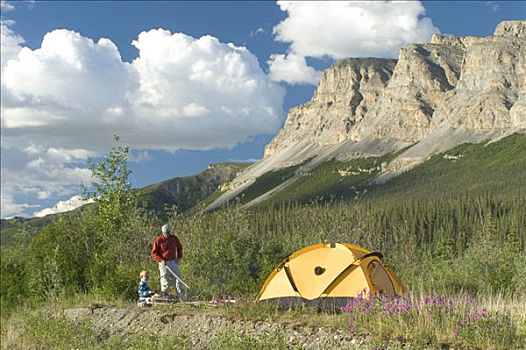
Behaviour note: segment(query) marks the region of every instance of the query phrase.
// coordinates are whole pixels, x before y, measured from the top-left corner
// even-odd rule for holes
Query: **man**
[[[179,264],[182,258],[182,246],[177,236],[173,235],[171,228],[168,224],[162,226],[162,235],[160,235],[154,240],[151,253],[152,258],[157,261],[159,265],[161,288],[161,294],[168,295],[170,286],[175,284],[179,301],[183,301],[185,294],[185,290],[183,284],[177,279],[173,275],[168,269],[168,268],[180,278],[182,277],[179,267]]]

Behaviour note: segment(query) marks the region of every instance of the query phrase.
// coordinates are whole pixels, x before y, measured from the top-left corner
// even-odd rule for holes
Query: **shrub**
[[[0,305],[2,318],[8,315],[8,313],[16,307],[24,303],[28,295],[28,290],[26,286],[24,274],[27,254],[27,248],[23,246],[12,246],[14,247],[6,248],[2,247],[0,253],[1,257],[0,272]]]
[[[60,220],[44,227],[39,235],[31,242],[27,256],[27,262],[25,268],[28,290],[29,294],[39,298],[44,298],[51,295],[57,295],[63,293],[71,293],[84,289],[84,272],[88,263],[84,247],[81,240],[76,239],[69,220]]]

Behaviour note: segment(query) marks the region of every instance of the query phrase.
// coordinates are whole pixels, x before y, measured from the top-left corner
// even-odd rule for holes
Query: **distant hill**
[[[181,177],[177,177],[139,189],[140,193],[139,198],[139,206],[145,209],[155,212],[160,218],[164,218],[165,214],[165,208],[170,208],[175,207],[178,212],[184,212],[193,207],[200,201],[204,200],[216,191],[221,184],[231,180],[241,171],[249,165],[248,163],[217,163],[209,165],[207,169],[196,175]],[[32,237],[44,226],[63,215],[75,215],[83,208],[81,207],[70,212],[50,215],[43,217],[28,218],[16,217],[9,219],[1,219],[0,234],[2,246],[12,244],[17,238]]]
[[[241,171],[251,164],[245,163],[217,163],[209,165],[207,169],[196,175],[175,178],[147,186],[141,189],[141,194],[139,198],[139,205],[144,208],[155,212],[162,217],[165,209],[166,208],[175,207],[178,212],[184,212],[195,206],[199,202],[206,198],[215,192],[220,185],[233,179]]]
[[[40,229],[52,221],[57,215],[50,215],[40,218],[37,217],[33,218],[16,217],[8,219],[1,219],[0,228],[0,237],[2,246],[12,244],[16,240],[20,239],[21,240],[28,237],[34,237]]]

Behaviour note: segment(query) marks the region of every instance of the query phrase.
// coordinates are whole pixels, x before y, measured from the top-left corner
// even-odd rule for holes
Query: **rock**
[[[503,130],[511,128],[515,125],[520,123],[520,117],[514,117],[513,122],[510,110],[520,94],[524,92],[526,87],[526,40],[517,37],[507,36],[489,37],[468,47],[465,52],[461,75],[457,85],[451,97],[443,104],[439,106],[433,118],[432,129],[438,128],[440,124],[446,122],[455,129],[462,126],[476,132]]]
[[[291,109],[284,127],[280,132],[265,149],[265,158],[275,154],[289,145],[302,140],[308,140],[311,144],[324,145],[337,144],[349,138],[349,133],[352,127],[363,119],[369,110],[375,103],[391,77],[396,60],[369,58],[367,59],[349,59],[338,62],[323,73],[318,86],[311,101],[305,104]]]
[[[459,79],[464,50],[459,47],[440,44],[412,44],[401,49],[399,59],[392,77],[382,96],[367,115],[363,122],[352,131],[352,139],[358,141],[371,136],[378,139],[393,138],[411,143],[419,141],[429,133],[434,112],[449,96],[448,92],[454,89]]]
[[[461,37],[447,36],[439,34],[434,34],[430,42],[432,44],[440,44],[449,46],[458,47],[464,49],[479,41],[483,40],[483,38],[472,36],[463,36]]]
[[[526,21],[515,20],[517,21],[504,21],[500,23],[496,28],[494,34],[496,36],[507,36],[525,38],[526,36]]]
[[[522,91],[518,98],[510,110],[510,116],[511,122],[513,126],[522,129],[526,129],[526,93]]]

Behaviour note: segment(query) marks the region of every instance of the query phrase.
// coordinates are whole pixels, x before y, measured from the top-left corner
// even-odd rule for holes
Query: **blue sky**
[[[338,59],[346,57],[396,57],[399,48],[409,42],[425,42],[436,32],[454,35],[490,35],[501,20],[526,18],[525,2],[485,1],[448,2],[438,1],[389,4],[377,2],[354,5],[360,13],[309,3],[278,4],[272,1],[192,2],[61,1],[21,2],[2,1],[2,217],[17,215],[31,216],[45,208],[79,193],[80,183],[88,181],[84,163],[87,157],[97,158],[112,146],[111,133],[118,133],[133,149],[135,161],[131,163],[133,185],[139,187],[174,177],[195,174],[213,162],[252,160],[262,158],[264,147],[275,135],[284,122],[288,108],[310,100],[321,71]]]

